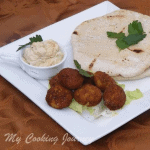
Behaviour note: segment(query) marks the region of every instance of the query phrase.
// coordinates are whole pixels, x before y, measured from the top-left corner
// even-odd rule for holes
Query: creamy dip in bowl
[[[3,53],[1,53],[0,58],[7,63],[15,64],[22,68],[24,71],[32,77],[36,79],[49,79],[53,76],[57,74],[63,68],[64,64],[65,61],[67,57],[67,53],[64,46],[59,48],[58,44],[54,41],[52,40],[48,40],[50,41],[38,42],[37,43],[37,44],[32,43],[33,48],[29,48],[29,47],[21,50],[18,52],[17,53],[18,55],[9,54]],[[52,51],[43,49],[43,42],[45,47],[50,47],[50,44],[52,47],[50,48],[51,50]],[[41,47],[40,48],[40,49],[37,48]],[[27,51],[25,50],[27,49]]]
[[[55,41],[51,40],[47,40],[45,41],[39,42],[35,42],[29,47],[25,49],[24,50],[23,56],[23,60],[30,65],[40,67],[47,67],[55,65],[61,62],[64,56],[63,52],[60,50],[59,46]]]
[[[20,50],[19,59],[19,64],[21,68],[31,76],[34,78],[39,79],[49,79],[53,76],[57,74],[63,67],[65,61],[67,57],[67,53],[65,49],[66,48],[59,48],[59,51],[58,49],[59,45],[58,48],[55,44],[56,47],[51,49],[53,52],[49,54],[44,50],[42,52],[42,48],[39,50],[37,50],[33,55],[33,51],[29,52],[26,53],[25,50],[29,48],[27,48],[22,50]],[[35,42],[38,43],[35,47],[36,47],[34,50],[36,50],[37,46],[37,45],[42,42]],[[46,44],[48,43],[45,40]],[[33,44],[31,46],[35,44],[33,42]],[[52,59],[52,60],[49,59],[53,58]],[[49,65],[50,63],[51,65],[51,66]],[[51,41],[53,40],[48,40]],[[58,45],[56,42],[55,43]],[[39,46],[41,47],[43,46]],[[31,52],[31,56],[30,54]]]

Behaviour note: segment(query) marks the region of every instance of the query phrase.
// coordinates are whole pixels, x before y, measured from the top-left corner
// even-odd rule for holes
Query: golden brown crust
[[[90,84],[95,85],[94,80],[94,76],[90,77],[84,77],[84,81],[83,84]],[[95,75],[91,72],[87,71],[90,75]]]
[[[49,89],[46,96],[46,100],[48,104],[52,107],[57,109],[61,109],[67,107],[71,104],[73,97],[72,91],[69,90],[58,84],[54,86]]]
[[[56,85],[56,84],[60,84],[60,83],[59,79],[58,74],[56,75],[49,80],[50,87],[52,87]]]
[[[69,89],[73,89],[71,90],[77,89],[82,86],[84,78],[83,77],[80,73],[79,75],[79,71],[75,69],[70,68],[66,68],[62,70],[61,70],[58,75],[58,76],[60,80],[60,82],[62,85],[63,86]]]
[[[103,95],[104,104],[111,110],[116,110],[122,108],[122,107],[125,103],[126,99],[126,96],[124,90],[119,86],[114,84],[110,84],[112,85],[109,85],[109,87],[107,87]]]
[[[102,92],[104,92],[107,87],[112,84],[116,84],[115,80],[107,74],[103,72],[99,71],[97,71],[94,75],[94,81],[97,87],[101,89]]]
[[[75,91],[74,93],[74,97],[77,102],[82,105],[85,105],[90,107],[91,106],[95,106],[99,103],[101,102],[102,96],[101,90],[95,86],[90,84],[86,84],[84,85],[80,88]]]

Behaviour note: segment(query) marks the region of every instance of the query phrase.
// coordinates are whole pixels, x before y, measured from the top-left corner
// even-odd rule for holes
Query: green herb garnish
[[[79,64],[77,60],[74,60],[75,66],[78,67],[76,68],[80,70],[81,69],[81,65]]]
[[[128,35],[128,36],[123,38],[123,39],[129,46],[132,45],[136,44],[140,41],[144,39],[146,36],[146,34],[130,34],[132,35]]]
[[[138,20],[134,21],[128,25],[128,31],[129,35],[132,34],[143,34],[144,31],[143,30],[141,22],[137,22],[139,21]]]
[[[82,69],[80,69],[79,72],[80,74],[86,77],[92,77],[94,75],[91,75],[86,71]]]
[[[117,41],[116,39],[116,44],[121,50],[129,47],[129,45],[124,41],[124,37],[121,38],[120,37]]]
[[[146,34],[144,34],[144,33],[141,22],[137,22],[139,21],[137,20],[135,21],[134,21],[128,25],[128,31],[129,35],[127,36],[126,37],[124,33],[123,33],[107,32],[107,36],[110,38],[117,38],[116,43],[116,44],[120,49],[121,50],[122,50],[129,47],[129,46],[134,45],[143,40],[146,36]]]
[[[90,77],[94,76],[90,74],[86,71],[82,69],[81,70],[81,65],[79,64],[77,60],[74,60],[75,65],[79,71],[80,74],[86,77]]]
[[[107,32],[107,36],[111,38],[118,38],[116,39],[123,37],[125,37],[125,33],[119,33],[111,32]]]
[[[30,42],[23,45],[19,45],[20,47],[16,50],[18,51],[23,48],[27,46],[28,45],[30,45],[34,42],[39,42],[43,41],[42,37],[39,35],[34,36],[36,37],[29,38],[30,40]]]
[[[123,49],[127,48],[132,45],[134,45],[141,41],[142,40],[146,37],[146,34],[132,34],[130,35],[126,36],[128,37],[119,38],[116,42],[117,46],[121,49]]]

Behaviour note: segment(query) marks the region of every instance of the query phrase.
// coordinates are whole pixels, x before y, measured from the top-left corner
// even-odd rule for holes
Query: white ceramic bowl
[[[57,74],[62,68],[63,70],[63,66],[65,61],[67,57],[67,53],[65,49],[61,49],[61,50],[64,54],[64,56],[61,62],[55,65],[47,67],[38,67],[27,64],[22,58],[24,50],[24,49],[17,52],[18,54],[19,52],[19,57],[14,56],[11,54],[6,54],[4,53],[0,55],[0,59],[1,58],[7,62],[10,63],[14,63],[18,65],[28,74],[32,77],[36,79],[49,79],[53,76]]]

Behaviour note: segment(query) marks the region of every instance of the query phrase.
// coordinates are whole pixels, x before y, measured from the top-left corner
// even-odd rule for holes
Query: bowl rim
[[[27,66],[34,69],[42,69],[40,70],[47,69],[51,69],[57,67],[63,63],[64,63],[65,59],[66,61],[67,55],[67,51],[64,49],[59,49],[63,52],[64,56],[62,60],[60,60],[62,61],[56,64],[51,66],[43,67],[34,66],[30,65],[24,61],[22,57],[23,53],[26,48],[24,48],[24,49],[20,51],[19,58],[21,62],[22,63]]]

